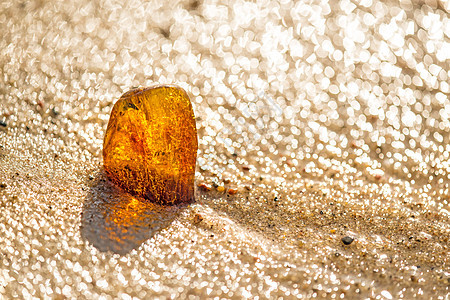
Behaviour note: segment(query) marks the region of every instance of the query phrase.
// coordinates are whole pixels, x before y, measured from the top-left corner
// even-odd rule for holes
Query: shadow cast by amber
[[[101,172],[89,182],[91,187],[84,203],[81,220],[81,225],[80,229],[82,238],[87,241],[101,251],[110,251],[119,254],[124,255],[137,248],[148,239],[152,237],[161,230],[169,226],[173,220],[177,217],[183,208],[183,206],[163,206],[148,202],[133,196],[123,191],[108,180],[104,172]]]

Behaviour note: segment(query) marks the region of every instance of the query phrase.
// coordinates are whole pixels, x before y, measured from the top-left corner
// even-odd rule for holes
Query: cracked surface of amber
[[[191,202],[194,198],[194,179],[197,150],[198,146],[195,119],[191,103],[187,94],[182,88],[175,86],[159,86],[150,88],[138,88],[125,93],[115,104],[112,110],[106,132],[103,145],[103,162],[107,176],[116,184],[130,193],[160,204],[175,204],[183,202]]]

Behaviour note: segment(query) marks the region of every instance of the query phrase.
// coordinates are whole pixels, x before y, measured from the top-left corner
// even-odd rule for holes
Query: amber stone
[[[158,204],[174,204],[193,201],[194,197],[194,182],[196,159],[198,146],[195,119],[191,103],[187,94],[182,88],[175,86],[158,86],[150,88],[140,88],[132,90],[122,95],[112,109],[103,144],[103,158],[104,168],[108,177],[116,184],[130,193]]]

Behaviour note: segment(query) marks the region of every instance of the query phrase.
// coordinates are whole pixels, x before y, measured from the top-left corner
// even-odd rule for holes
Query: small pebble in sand
[[[228,190],[228,194],[233,195],[235,195],[237,193],[237,189],[231,188],[229,189]]]
[[[381,293],[382,296],[386,299],[393,299],[392,295],[387,290],[383,290]]]
[[[349,245],[355,240],[351,237],[347,236],[344,237],[340,240],[342,241],[344,245]]]
[[[206,191],[210,191],[211,189],[212,188],[208,185],[204,183],[199,183],[197,186],[202,190]]]
[[[196,214],[195,215],[193,219],[193,223],[196,224],[200,223],[203,219],[203,217],[199,214],[198,213]]]

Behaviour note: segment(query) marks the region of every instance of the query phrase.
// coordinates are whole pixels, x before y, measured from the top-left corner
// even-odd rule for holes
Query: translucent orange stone
[[[197,150],[198,146],[195,119],[191,103],[187,94],[182,88],[174,86],[158,86],[151,88],[141,88],[132,90],[124,94],[115,104],[112,110],[104,140],[103,149],[103,157],[104,167],[108,177],[119,186],[130,193],[160,204],[173,204],[194,201],[194,180]]]

